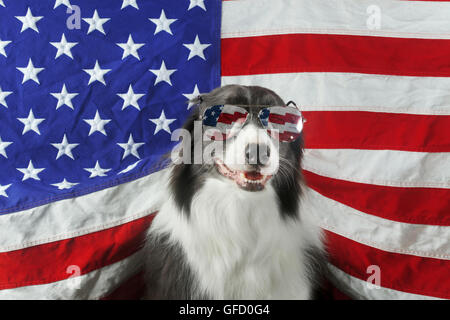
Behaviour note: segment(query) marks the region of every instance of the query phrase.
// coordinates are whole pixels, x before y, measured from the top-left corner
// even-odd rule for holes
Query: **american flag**
[[[144,233],[160,200],[156,184],[160,158],[174,146],[170,133],[182,125],[193,107],[186,102],[201,92],[207,92],[220,85],[220,1],[111,0],[0,0],[0,298],[87,298],[92,299],[116,297],[123,283],[138,279],[140,247]]]
[[[222,83],[257,84],[271,88],[287,100],[293,100],[302,108],[305,119],[304,130],[306,151],[303,165],[304,175],[309,187],[302,202],[302,214],[311,214],[325,231],[330,260],[331,280],[341,292],[353,298],[370,299],[419,299],[450,298],[450,59],[450,3],[445,1],[287,0],[279,1],[262,0],[256,1],[229,1],[223,3],[222,46]]]
[[[172,147],[169,133],[181,125],[191,108],[184,100],[222,84],[261,85],[272,89],[286,100],[294,100],[302,109],[306,149],[303,168],[308,187],[302,202],[302,214],[311,214],[325,231],[334,287],[349,297],[365,299],[450,299],[450,109],[450,3],[445,1],[345,0],[240,0],[232,1],[190,0],[173,2],[148,0],[51,0],[0,0],[0,186],[0,298],[130,298],[139,283],[140,240],[167,193],[160,186],[168,172],[154,167],[160,155]],[[68,29],[68,9],[77,5],[81,10],[81,29]],[[379,286],[368,286],[368,279],[379,279]]]

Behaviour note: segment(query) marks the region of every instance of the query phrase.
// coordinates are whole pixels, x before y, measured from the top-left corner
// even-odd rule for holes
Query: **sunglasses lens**
[[[284,142],[290,142],[296,140],[301,134],[303,127],[303,119],[299,110],[295,108],[291,107],[270,107],[261,110],[259,117],[261,122],[268,132],[272,137]]]
[[[206,109],[203,116],[203,125],[205,128],[206,134],[213,140],[224,140],[234,135],[241,129],[247,118],[248,112],[244,109],[236,106],[228,105],[220,105],[216,106],[213,106]]]

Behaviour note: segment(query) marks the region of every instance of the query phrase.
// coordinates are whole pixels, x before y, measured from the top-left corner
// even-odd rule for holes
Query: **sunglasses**
[[[225,140],[234,136],[240,131],[247,121],[249,117],[249,112],[242,107],[257,107],[261,108],[261,106],[247,105],[217,105],[206,108],[201,119],[207,135],[213,140]],[[258,114],[259,122],[272,138],[277,139],[282,142],[291,142],[300,137],[303,127],[304,120],[298,108],[288,105],[291,103],[295,105],[292,101],[285,106],[269,106],[261,109]]]

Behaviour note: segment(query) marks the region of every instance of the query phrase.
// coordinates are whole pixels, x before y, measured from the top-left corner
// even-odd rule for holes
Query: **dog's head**
[[[196,107],[190,119],[186,122],[184,129],[189,131],[191,139],[189,148],[181,151],[181,157],[190,160],[176,165],[172,179],[176,202],[184,211],[189,212],[189,206],[193,195],[207,177],[220,179],[248,192],[260,192],[271,184],[278,196],[282,212],[289,216],[295,216],[300,192],[300,164],[302,153],[302,136],[298,126],[302,126],[302,118],[295,118],[295,109],[288,109],[283,100],[271,90],[256,86],[227,85],[214,90],[207,94],[203,94],[191,101]],[[286,115],[288,119],[288,129],[286,129]],[[294,117],[299,123],[293,123]]]

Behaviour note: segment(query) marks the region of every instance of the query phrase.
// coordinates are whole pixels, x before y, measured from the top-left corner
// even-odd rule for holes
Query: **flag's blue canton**
[[[173,146],[170,133],[181,126],[192,108],[185,102],[200,93],[209,91],[220,84],[220,0],[0,0],[0,213],[9,213],[56,200],[88,193],[139,177],[152,171],[162,155]],[[79,7],[81,19],[77,17]]]

